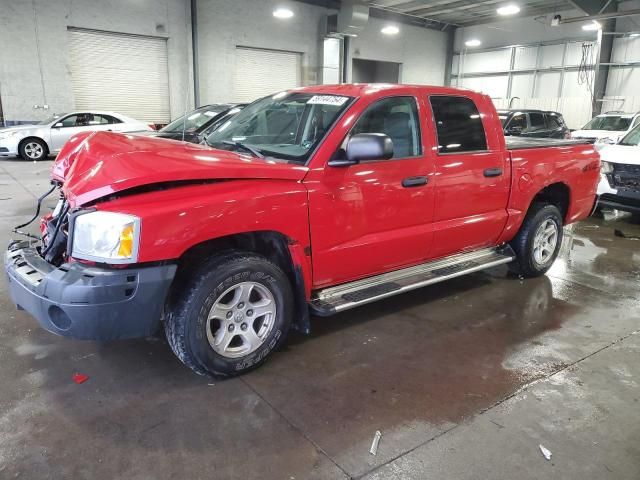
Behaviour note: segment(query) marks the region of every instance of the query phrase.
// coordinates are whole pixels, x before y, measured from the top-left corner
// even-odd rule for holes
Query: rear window
[[[541,113],[535,113],[531,112],[533,113],[529,113],[529,117],[531,128],[531,130],[541,130],[546,128],[545,125],[544,115]]]
[[[474,102],[469,98],[457,96],[431,96],[430,100],[437,132],[438,142],[438,153],[443,154],[487,150],[486,137],[480,114]]]
[[[547,115],[547,119],[548,127],[551,129],[555,129],[563,127],[564,123],[564,122],[561,116],[555,115]]]

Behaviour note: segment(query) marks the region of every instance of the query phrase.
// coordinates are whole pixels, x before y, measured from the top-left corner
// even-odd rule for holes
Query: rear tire
[[[562,216],[558,208],[554,205],[542,203],[535,203],[531,207],[516,237],[509,243],[516,253],[516,260],[510,264],[510,270],[515,273],[524,277],[537,277],[547,272],[555,260],[559,252],[563,236],[563,223]]]
[[[28,138],[20,143],[19,147],[19,151],[20,157],[26,160],[38,161],[43,159],[47,157],[48,153],[48,148],[46,144],[43,140],[36,138]]]
[[[165,333],[172,350],[181,361],[195,372],[202,375],[229,376],[242,374],[264,363],[269,355],[285,340],[291,323],[294,302],[291,287],[287,277],[279,267],[263,257],[248,253],[231,253],[212,258],[191,274],[184,287],[179,291],[172,294],[165,309]]]

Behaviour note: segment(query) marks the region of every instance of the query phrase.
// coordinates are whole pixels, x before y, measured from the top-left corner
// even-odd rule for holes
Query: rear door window
[[[508,130],[517,132],[518,131],[522,131],[527,129],[527,119],[525,114],[515,114],[511,120],[508,125]]]
[[[477,151],[487,151],[486,135],[480,114],[476,105],[471,99],[460,96],[444,96],[431,96],[429,100],[433,111],[433,115],[437,133],[439,154],[448,154]]]
[[[547,115],[547,120],[548,128],[551,129],[558,129],[562,127],[562,124],[560,120],[557,116],[553,115]]]
[[[532,131],[544,130],[546,128],[544,116],[542,113],[529,113],[530,129]]]

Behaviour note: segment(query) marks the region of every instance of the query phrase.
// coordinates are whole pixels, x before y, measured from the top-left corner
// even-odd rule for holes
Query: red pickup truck
[[[284,341],[290,327],[308,333],[310,313],[325,316],[471,272],[506,263],[523,277],[539,276],[549,269],[559,251],[564,225],[588,217],[594,205],[601,160],[592,145],[567,140],[506,140],[490,97],[469,91],[442,87],[362,84],[300,88],[280,93],[253,103],[207,138],[208,146],[104,132],[78,135],[66,145],[54,165],[53,176],[60,185],[61,198],[57,208],[41,220],[42,239],[12,242],[5,261],[11,295],[18,307],[27,310],[49,331],[74,338],[104,340],[148,336],[163,326],[171,348],[184,364],[200,374],[234,375],[258,366]]]

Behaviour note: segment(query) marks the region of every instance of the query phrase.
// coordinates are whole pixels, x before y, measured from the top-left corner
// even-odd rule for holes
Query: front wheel
[[[288,332],[293,312],[293,295],[288,279],[279,267],[263,257],[251,254],[234,253],[211,259],[193,274],[185,287],[168,302],[165,318],[165,332],[171,348],[181,361],[197,373],[205,375],[226,376],[241,374],[263,363],[269,354],[283,342]]]
[[[19,153],[22,158],[26,160],[30,160],[37,161],[44,159],[48,154],[48,150],[47,146],[45,142],[39,139],[35,138],[29,138],[21,143],[19,147]]]
[[[534,277],[542,275],[548,271],[558,255],[563,236],[563,222],[561,213],[555,205],[538,203],[532,206],[515,238],[510,242],[511,246],[516,253],[516,259],[511,265],[511,270],[516,273],[525,277]]]

